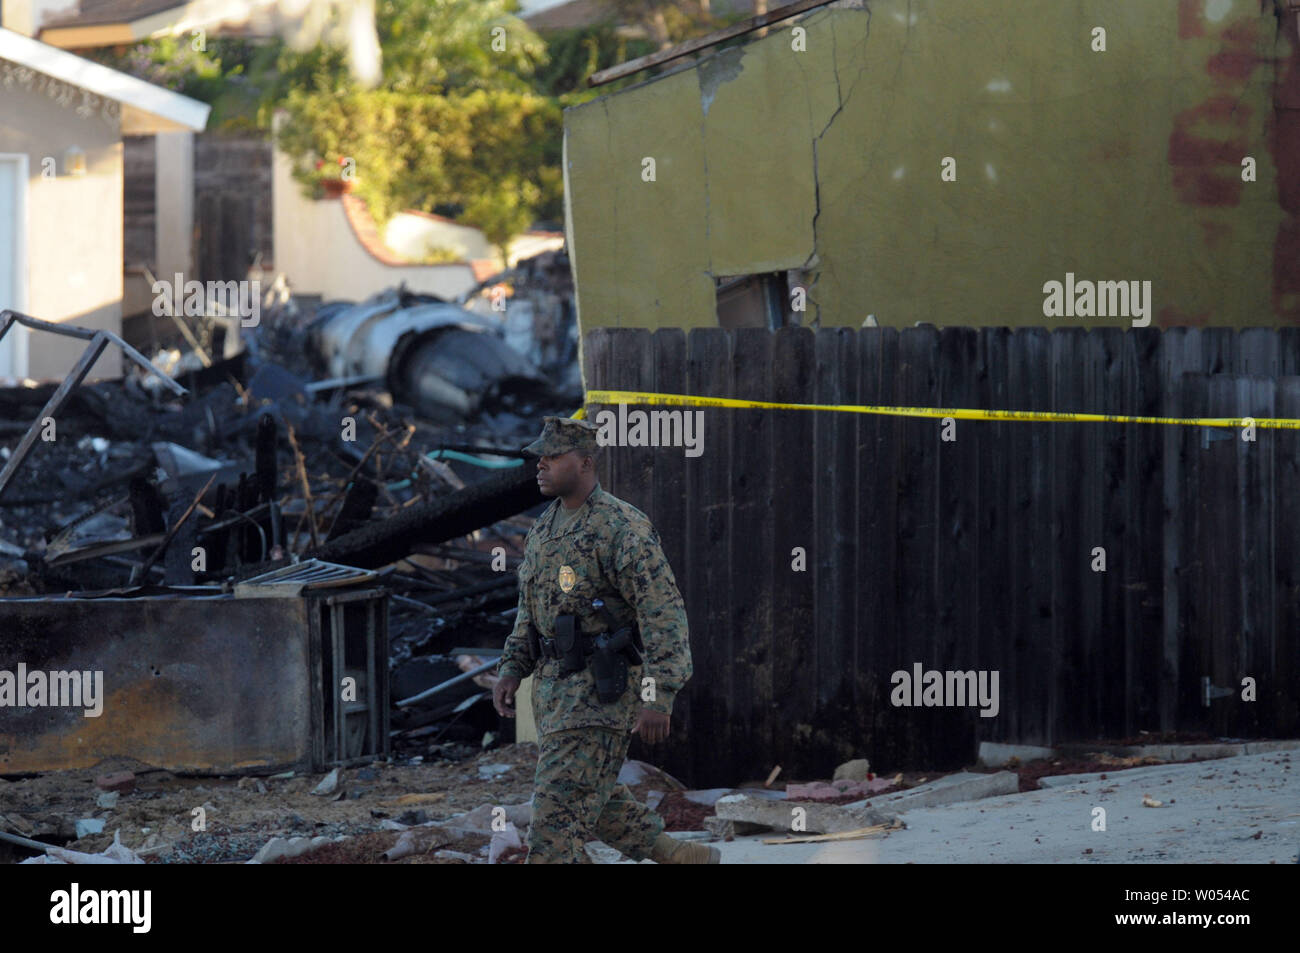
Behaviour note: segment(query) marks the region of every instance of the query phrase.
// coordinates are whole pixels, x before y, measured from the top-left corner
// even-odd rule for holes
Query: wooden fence
[[[825,777],[841,759],[866,756],[878,771],[949,768],[972,762],[979,740],[1046,744],[1135,737],[1143,731],[1246,737],[1296,734],[1300,614],[1300,431],[1258,429],[1252,442],[1236,429],[1122,423],[957,421],[954,441],[942,441],[940,420],[819,411],[704,409],[702,454],[689,458],[681,447],[611,447],[601,467],[603,487],[647,512],[658,530],[688,607],[695,672],[677,707],[667,766],[701,785],[733,783],[783,765],[785,777]],[[804,403],[1030,410],[1177,417],[1300,417],[1300,329],[976,329],[892,329],[593,329],[583,339],[587,387]],[[916,663],[928,670],[998,672],[999,710],[982,718],[977,707],[895,707],[892,674]],[[1203,704],[1204,677],[1232,694]],[[1244,678],[1255,679],[1256,701],[1242,700]],[[806,571],[794,570],[796,546],[807,551]]]

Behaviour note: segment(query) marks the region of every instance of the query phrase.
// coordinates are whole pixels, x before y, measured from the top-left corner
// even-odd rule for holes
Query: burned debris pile
[[[360,303],[318,303],[282,297],[263,310],[256,326],[240,329],[242,348],[217,358],[201,348],[179,363],[161,321],[134,335],[139,350],[159,356],[150,369],[140,357],[120,380],[0,387],[0,464],[7,464],[0,500],[0,612],[11,616],[9,650],[37,652],[36,629],[96,617],[87,609],[46,611],[31,604],[136,601],[141,627],[182,608],[175,600],[211,600],[202,611],[217,638],[222,619],[241,598],[303,599],[303,644],[320,643],[304,677],[320,689],[345,675],[366,682],[367,639],[386,645],[385,671],[334,708],[329,691],[306,720],[332,722],[314,727],[313,748],[302,751],[302,770],[384,752],[407,757],[462,755],[500,737],[502,724],[490,705],[491,664],[512,626],[523,537],[544,500],[520,448],[534,437],[541,415],[572,412],[576,395],[549,379],[556,352],[548,330],[548,373],[507,342],[499,320],[399,287]],[[0,774],[77,767],[91,755],[128,755],[124,750],[66,754],[59,739],[0,759]],[[235,762],[218,759],[158,764],[166,770],[223,773]],[[9,708],[0,712],[0,737],[20,734]],[[191,368],[172,381],[157,369],[163,363]],[[382,623],[368,605],[383,599]],[[285,626],[302,612],[286,606]],[[116,624],[130,632],[130,613]]]
[[[504,423],[482,417],[453,425],[434,425],[389,398],[380,384],[309,390],[305,381],[278,365],[248,361],[227,369],[226,379],[182,399],[163,400],[145,392],[134,378],[79,386],[0,495],[0,533],[7,594],[89,590],[136,584],[190,585],[231,577],[310,554],[345,561],[354,553],[371,566],[409,555],[415,545],[445,542],[522,511],[542,500],[510,492],[515,484],[530,485],[518,447],[529,440],[530,419],[513,415]],[[9,441],[29,427],[54,385],[0,390],[0,438]],[[366,527],[373,531],[357,540],[347,540]]]

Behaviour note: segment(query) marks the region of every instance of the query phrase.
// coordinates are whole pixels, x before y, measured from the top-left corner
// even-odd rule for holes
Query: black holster
[[[634,627],[625,627],[613,633],[601,633],[594,638],[594,650],[591,661],[591,665],[599,700],[603,705],[617,702],[627,690],[629,664],[635,665],[642,662],[635,645],[637,633]]]
[[[581,633],[578,627],[576,617],[572,615],[559,615],[555,621],[555,640],[562,666],[560,674],[566,676],[580,671],[586,667],[586,657]]]
[[[596,651],[591,654],[591,674],[596,680],[596,696],[602,705],[608,705],[619,700],[627,689],[627,657],[623,653],[623,649],[632,645],[627,629],[621,629],[613,635],[603,632],[595,638]]]
[[[534,624],[530,622],[526,631],[527,647],[530,658],[534,663],[539,663],[543,656],[539,632]]]

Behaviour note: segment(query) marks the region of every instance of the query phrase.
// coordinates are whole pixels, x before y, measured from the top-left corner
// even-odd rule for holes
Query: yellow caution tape
[[[1256,428],[1300,429],[1300,419],[1276,418],[1177,418],[1058,412],[849,405],[804,404],[612,390],[590,390],[586,395],[587,404],[634,404],[745,409],[806,410],[912,417],[1002,421],[1126,423],[1237,428],[1253,423]]]

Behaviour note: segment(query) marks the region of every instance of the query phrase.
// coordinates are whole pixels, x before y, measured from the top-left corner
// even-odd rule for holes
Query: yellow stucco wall
[[[805,323],[859,326],[870,313],[879,324],[1129,326],[1129,318],[1044,317],[1044,284],[1073,274],[1082,281],[1151,281],[1152,324],[1278,325],[1300,322],[1295,232],[1279,198],[1273,102],[1275,78],[1284,67],[1297,71],[1295,46],[1257,0],[873,0],[818,9],[733,49],[708,52],[699,63],[566,111],[566,197],[581,326],[716,326],[713,277],[807,267],[811,294]],[[956,181],[941,181],[943,157],[956,159]],[[1256,182],[1242,182],[1241,158],[1256,162]],[[792,50],[793,26],[806,29],[806,50]],[[643,181],[644,158],[655,159],[655,182]],[[1105,29],[1105,52],[1092,50],[1096,27]]]

